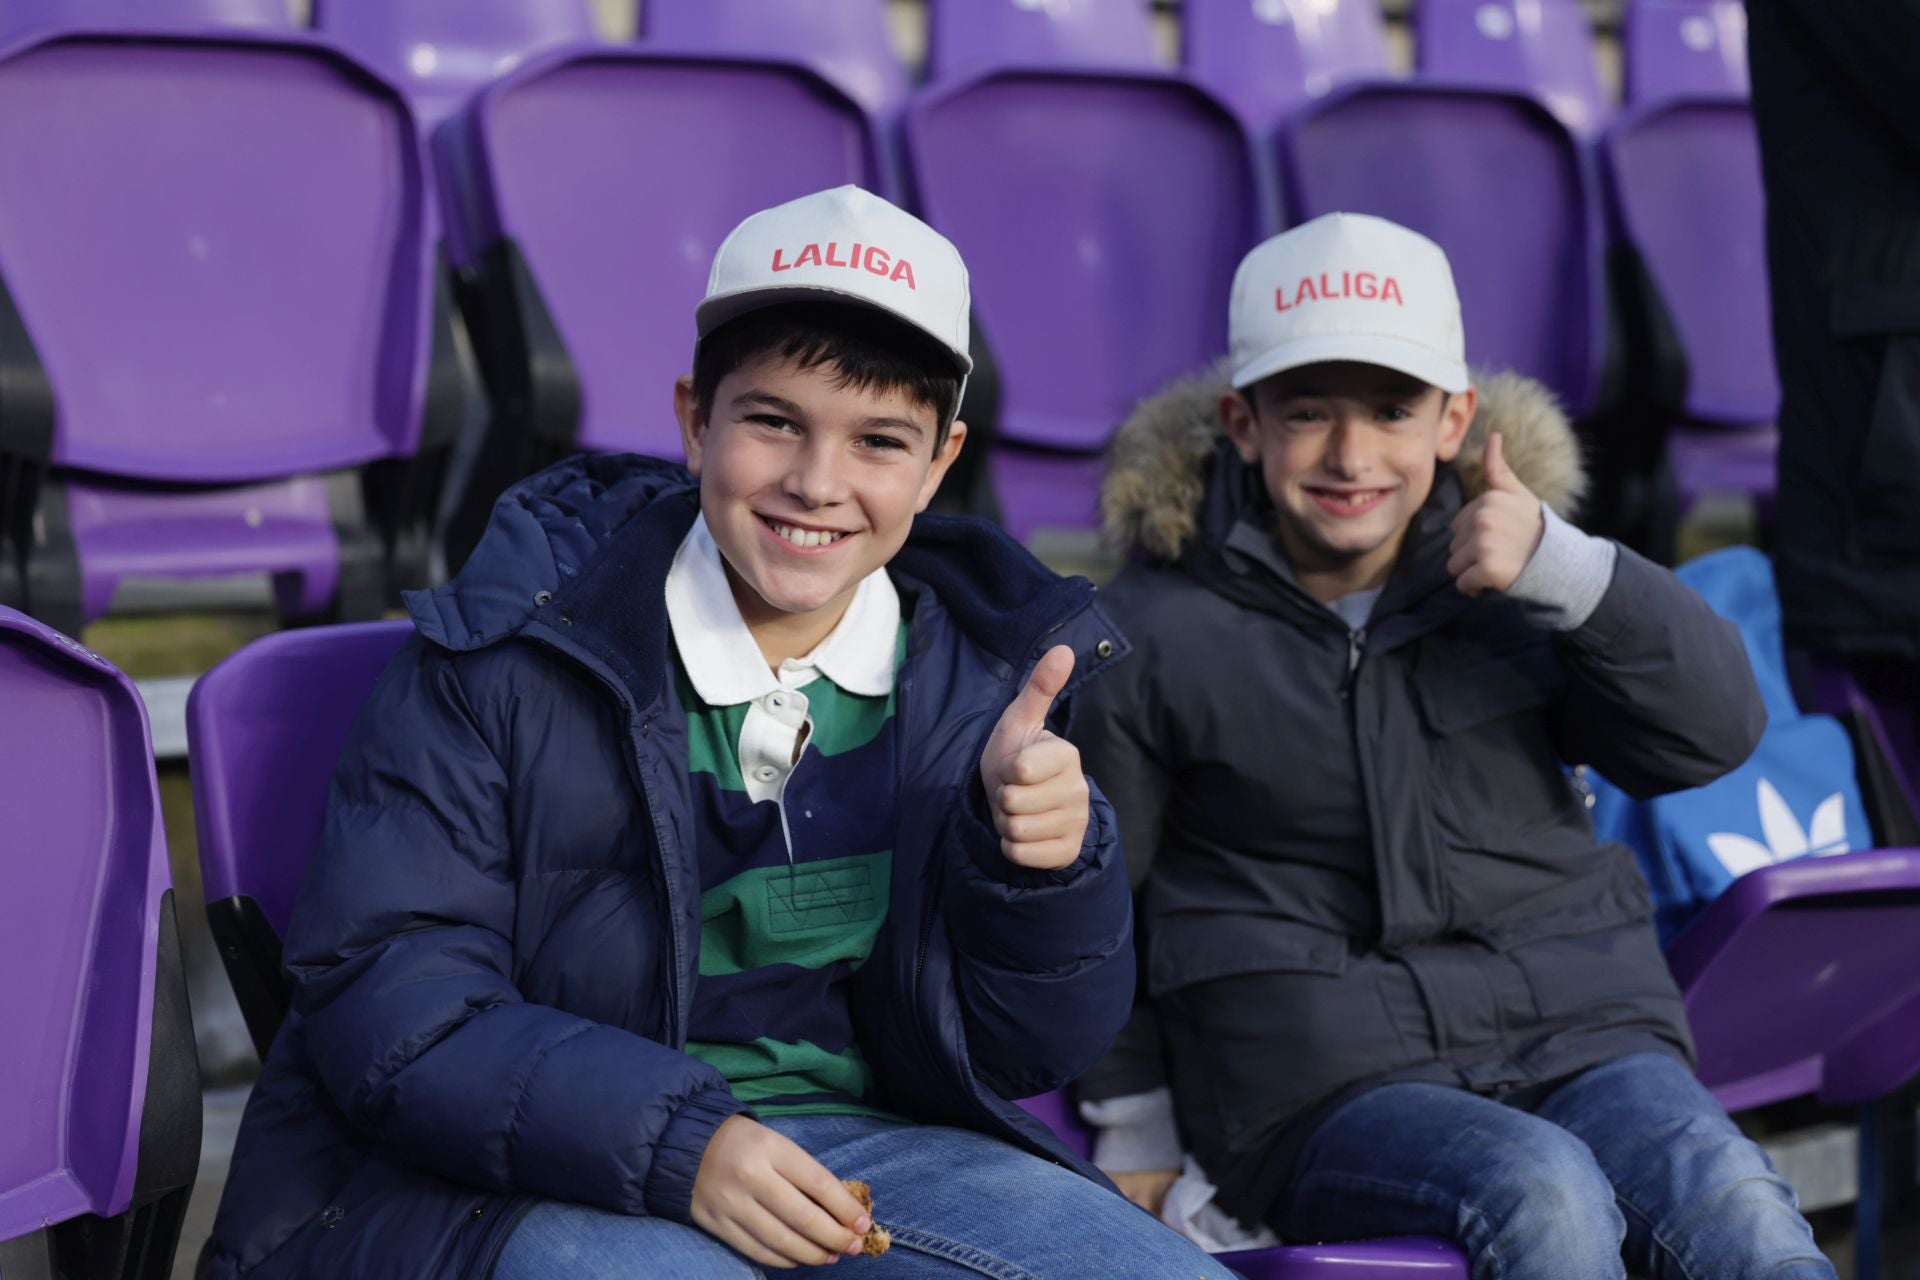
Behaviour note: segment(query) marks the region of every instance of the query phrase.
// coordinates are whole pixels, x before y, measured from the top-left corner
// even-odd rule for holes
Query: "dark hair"
[[[694,358],[693,391],[702,417],[710,418],[718,384],[726,375],[752,359],[774,353],[804,370],[831,366],[836,387],[857,391],[904,392],[910,400],[933,411],[938,424],[934,449],[943,447],[958,407],[961,380],[952,358],[934,338],[878,310],[842,303],[806,302],[780,304],[753,311],[726,322],[700,341]]]

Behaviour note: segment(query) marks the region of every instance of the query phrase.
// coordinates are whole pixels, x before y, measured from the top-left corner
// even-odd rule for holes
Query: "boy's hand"
[[[691,1205],[693,1224],[756,1263],[777,1269],[828,1264],[861,1253],[861,1236],[873,1225],[870,1218],[841,1182],[795,1142],[744,1115],[734,1115],[721,1123],[707,1147],[697,1173]]]
[[[1002,715],[987,744],[980,763],[980,774],[1004,855],[1018,866],[1040,869],[1057,869],[1070,865],[1079,855],[1088,823],[1090,793],[1076,746],[1045,729],[1045,717],[1073,671],[1074,655],[1070,647],[1061,644],[1048,651],[1034,669],[1024,689]]]
[[[1109,1172],[1109,1176],[1126,1199],[1157,1217],[1161,1214],[1167,1194],[1180,1175],[1180,1169],[1166,1169],[1125,1172]]]
[[[1539,499],[1524,486],[1505,463],[1502,435],[1496,432],[1488,436],[1483,464],[1488,490],[1458,513],[1452,524],[1451,554],[1446,567],[1461,592],[1469,596],[1506,591],[1524,570],[1544,534],[1544,519]]]

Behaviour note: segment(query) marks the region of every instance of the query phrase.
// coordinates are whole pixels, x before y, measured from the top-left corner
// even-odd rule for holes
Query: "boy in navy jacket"
[[[326,827],[285,944],[295,1003],[249,1106],[213,1240],[211,1276],[736,1277],[839,1262],[874,1223],[840,1179],[868,1181],[892,1251],[860,1266],[875,1275],[1225,1276],[1205,1255],[1137,1212],[1009,1100],[1053,1088],[1097,1057],[1125,1018],[1132,992],[1129,901],[1112,815],[1056,727],[1062,703],[1124,647],[1082,580],[1058,580],[997,530],[972,521],[919,517],[966,438],[954,416],[969,365],[967,272],[953,247],[925,225],[863,191],[842,187],[753,215],[721,246],[699,311],[694,372],[673,390],[690,468],[631,457],[575,458],[509,491],[458,579],[409,601],[419,631],[379,684],[339,766]]]

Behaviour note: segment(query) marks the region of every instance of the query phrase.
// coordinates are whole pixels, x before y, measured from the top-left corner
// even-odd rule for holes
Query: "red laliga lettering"
[[[886,251],[876,246],[871,246],[866,249],[863,264],[866,271],[873,274],[883,276],[888,275],[892,261]]]
[[[792,269],[793,263],[783,263],[782,258],[783,250],[777,247],[774,253],[771,268],[775,273]]]
[[[811,243],[804,247],[793,265],[797,268],[811,264],[815,266],[822,265],[822,261],[819,244]]]
[[[836,242],[829,242],[825,253],[824,265],[834,267],[845,267],[850,264],[844,261],[837,260],[834,255],[838,247]]]
[[[1355,278],[1355,295],[1360,298],[1371,300],[1379,297],[1378,279],[1372,272],[1359,272]]]
[[[1404,307],[1405,303],[1396,278],[1388,276],[1381,297],[1382,301],[1392,301],[1399,305]]]
[[[1296,295],[1295,306],[1306,300],[1320,300],[1320,295],[1315,291],[1313,279],[1304,277],[1300,282]]]
[[[910,262],[904,259],[899,259],[896,263],[889,278],[891,282],[898,282],[904,280],[910,290],[918,291]]]

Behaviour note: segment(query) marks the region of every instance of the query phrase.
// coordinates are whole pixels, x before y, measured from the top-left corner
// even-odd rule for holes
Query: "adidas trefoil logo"
[[[1758,808],[1765,845],[1738,833],[1717,833],[1707,836],[1708,847],[1720,862],[1735,878],[1763,866],[1804,856],[1825,856],[1849,853],[1843,793],[1834,793],[1817,805],[1809,829],[1803,829],[1785,800],[1767,778],[1760,778],[1757,789]]]

